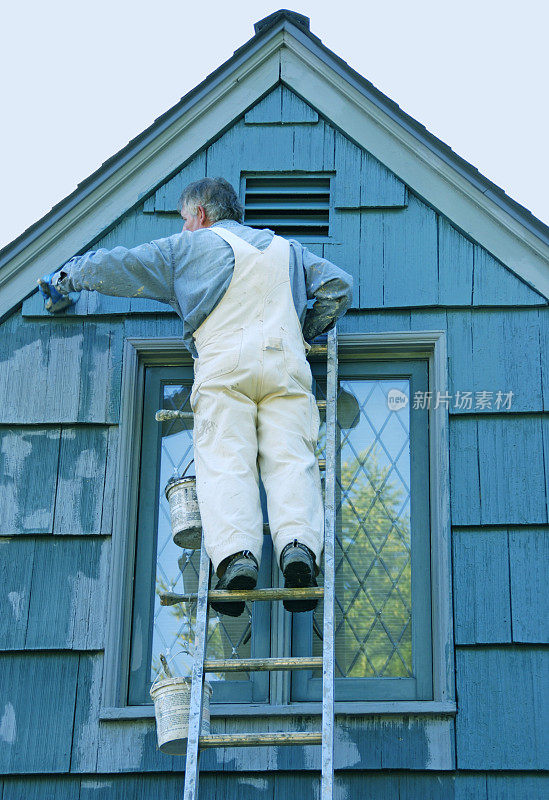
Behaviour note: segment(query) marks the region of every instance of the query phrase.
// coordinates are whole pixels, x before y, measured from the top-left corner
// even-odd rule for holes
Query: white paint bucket
[[[196,477],[174,477],[169,480],[165,488],[165,494],[169,503],[171,523],[174,543],[182,548],[196,550],[201,548],[202,534],[202,526],[196,490]]]
[[[186,755],[187,745],[191,684],[189,678],[179,677],[165,677],[152,683],[150,694],[154,702],[158,742],[158,746],[161,751],[169,755]],[[210,730],[210,699],[212,691],[211,685],[205,680],[204,684],[201,734],[208,734]]]

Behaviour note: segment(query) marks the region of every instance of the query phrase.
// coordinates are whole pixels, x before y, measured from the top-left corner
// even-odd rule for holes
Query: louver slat
[[[327,205],[325,199],[320,199],[316,200],[309,197],[296,197],[280,198],[273,195],[269,197],[269,200],[264,200],[257,198],[253,195],[249,195],[246,204],[246,209],[251,212],[256,210],[260,211],[264,210],[285,212],[288,208],[297,211],[322,211],[326,212]]]
[[[304,176],[287,175],[277,176],[247,177],[245,199],[245,224],[255,227],[269,227],[279,235],[294,236],[328,236],[330,193],[330,178],[324,175],[318,176]]]

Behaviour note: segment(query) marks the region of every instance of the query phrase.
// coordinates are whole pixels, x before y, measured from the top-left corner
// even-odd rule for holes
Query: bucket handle
[[[190,656],[193,656],[188,647],[182,647],[181,650],[177,651],[167,659],[162,652],[159,656],[162,666],[160,670],[159,670],[150,687],[152,689],[160,678],[167,678],[174,677],[169,670],[169,663],[178,655],[185,653]],[[185,680],[189,681],[191,677],[184,676]]]
[[[185,473],[186,473],[188,469],[194,461],[194,458],[192,458],[190,462],[187,464],[182,473],[181,478],[185,477]]]

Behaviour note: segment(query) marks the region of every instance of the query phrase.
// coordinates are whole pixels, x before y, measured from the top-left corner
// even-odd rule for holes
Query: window
[[[155,420],[155,412],[161,408],[190,411],[189,399],[193,378],[191,365],[183,367],[151,367],[146,369],[136,565],[133,608],[132,653],[144,654],[144,658],[132,659],[129,684],[129,705],[151,702],[148,693],[150,685],[160,668],[159,653],[164,653],[173,659],[172,666],[177,674],[190,674],[191,657],[186,649],[192,650],[196,605],[161,606],[158,597],[160,591],[192,592],[197,590],[200,551],[183,550],[173,543],[168,504],[164,489],[170,477],[181,474],[193,457],[192,424],[182,419],[159,424]],[[250,605],[238,619],[210,612],[207,658],[253,657],[262,655],[268,650],[270,617],[268,604],[261,603],[253,611]],[[268,702],[268,673],[226,673],[212,677],[214,684],[213,702]],[[269,583],[270,538],[266,537],[259,582]],[[195,474],[191,464],[188,475]]]
[[[340,353],[336,473],[338,515],[336,537],[336,699],[341,701],[398,700],[427,700],[433,697],[432,665],[429,488],[428,410],[412,407],[415,393],[428,390],[428,362],[425,358],[373,360],[344,349]],[[159,665],[159,652],[170,652],[177,670],[184,672],[191,662],[183,648],[191,643],[195,609],[183,606],[160,607],[157,592],[168,589],[178,592],[197,590],[199,551],[183,551],[173,544],[164,488],[169,478],[183,469],[192,458],[192,430],[185,420],[158,424],[153,416],[160,407],[190,411],[189,398],[193,375],[191,365],[145,367],[137,543],[136,547],[128,701],[131,706],[150,703],[148,689]],[[322,654],[322,606],[311,614],[288,615],[279,603],[256,603],[237,619],[210,613],[207,658],[275,656],[291,650],[293,655]],[[301,702],[320,699],[321,677],[314,672],[297,671],[293,673],[226,673],[213,677],[213,703],[260,703]],[[270,536],[265,536],[259,586],[269,586],[282,578],[273,560]],[[325,360],[321,358],[311,363],[322,417],[325,413]],[[317,455],[323,465],[326,431],[323,418]],[[388,405],[389,392],[406,401],[393,411]]]
[[[310,173],[306,174],[265,174],[247,175],[244,179],[244,224],[254,227],[268,227],[277,234],[291,238],[305,239],[312,238],[327,238],[329,230],[330,186],[330,175],[321,173]]]
[[[446,338],[444,330],[339,334],[338,462],[339,466],[338,591],[336,656],[338,660],[336,694],[340,712],[349,714],[399,712],[454,714],[455,708],[452,612],[448,409],[443,401],[414,409],[416,394],[427,386],[433,398],[448,392]],[[173,470],[191,459],[189,430],[157,424],[153,413],[162,406],[178,405],[187,409],[193,368],[179,337],[124,340],[118,455],[114,488],[114,512],[110,586],[101,703],[101,719],[151,717],[153,712],[147,688],[158,652],[168,644],[172,652],[190,633],[184,617],[155,618],[156,559],[159,554],[158,581],[170,582],[174,562],[183,554],[167,542],[163,488]],[[258,656],[319,651],[320,641],[315,624],[322,612],[292,617],[278,604],[255,604],[250,628],[246,617],[211,624],[210,653]],[[232,676],[215,682],[213,713],[228,713],[229,704],[240,703],[244,713],[318,713],[319,679],[314,673],[271,672]],[[271,556],[271,538],[265,535],[261,580],[264,585],[282,583],[280,571]],[[390,385],[408,399],[407,411],[389,415],[384,397]],[[177,586],[192,590],[196,584],[196,555],[187,560]],[[325,391],[325,364],[321,356],[312,363],[320,403]],[[326,427],[321,427],[318,455],[322,464]],[[381,558],[371,558],[376,549]]]
[[[335,643],[336,700],[415,700],[432,698],[430,581],[429,486],[429,466],[426,409],[411,408],[415,393],[428,391],[428,369],[426,360],[397,360],[393,362],[345,360],[343,353],[339,371],[336,441],[336,620]],[[295,615],[292,625],[293,655],[322,655],[322,604],[310,615]],[[295,673],[290,694],[293,700],[318,700],[321,692],[321,671]],[[325,401],[325,385],[321,370],[315,365],[317,398]],[[325,426],[321,428],[319,451],[325,447]],[[388,398],[396,395],[402,401],[391,409]]]

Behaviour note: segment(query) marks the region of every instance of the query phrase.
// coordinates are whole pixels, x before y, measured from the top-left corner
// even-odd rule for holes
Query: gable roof
[[[0,251],[0,318],[35,289],[36,277],[61,265],[73,255],[82,252],[114,222],[181,167],[184,162],[226,128],[281,81],[350,138],[381,161],[421,197],[543,295],[549,298],[549,228],[391,100],[328,48],[309,30],[309,18],[288,10],[280,10],[254,24],[255,35],[216,70],[80,184],[75,190]]]

